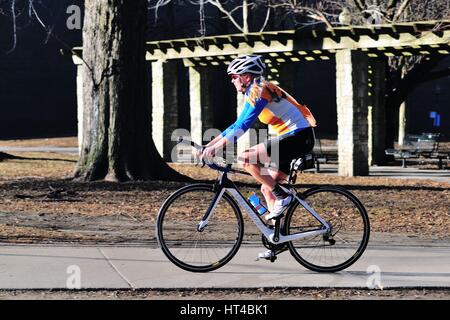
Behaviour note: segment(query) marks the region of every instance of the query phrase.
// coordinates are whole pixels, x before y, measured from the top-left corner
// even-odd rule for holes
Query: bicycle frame
[[[331,228],[327,221],[325,220],[310,207],[301,197],[289,190],[288,190],[303,207],[317,220],[323,225],[322,229],[301,232],[289,235],[278,234],[280,230],[275,230],[278,228],[269,228],[263,221],[257,212],[240,192],[233,182],[228,179],[226,172],[222,172],[222,173],[215,185],[216,192],[215,196],[202,220],[198,223],[197,230],[201,232],[207,225],[209,220],[214,213],[215,208],[225,192],[232,196],[240,206],[248,215],[260,231],[271,243],[278,244],[305,238],[329,233]]]

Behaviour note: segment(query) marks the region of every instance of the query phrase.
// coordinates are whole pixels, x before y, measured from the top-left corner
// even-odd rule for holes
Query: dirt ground
[[[161,204],[173,192],[186,183],[157,181],[121,183],[98,182],[90,183],[74,182],[70,178],[77,159],[75,155],[48,153],[9,153],[26,158],[0,161],[0,241],[13,243],[94,242],[116,243],[121,242],[155,242],[154,223]],[[317,185],[331,184],[344,186],[356,195],[364,204],[369,214],[372,232],[395,233],[418,239],[450,240],[450,197],[449,184],[425,180],[400,180],[377,177],[338,177],[312,173],[303,173],[299,178],[297,188],[301,190]],[[171,164],[176,170],[199,181],[213,181],[217,176],[216,172],[209,169],[186,165]],[[258,190],[252,179],[245,176],[236,176],[232,179],[239,182],[243,194]]]
[[[77,155],[53,153],[35,153],[12,152],[8,154],[22,158],[0,160],[0,242],[7,243],[145,243],[155,244],[154,223],[160,206],[167,197],[186,183],[158,181],[125,183],[120,184],[105,182],[85,183],[72,181],[71,176],[77,161]],[[370,219],[372,232],[398,234],[419,241],[450,241],[450,184],[424,180],[400,180],[377,177],[338,177],[312,173],[304,173],[299,176],[297,188],[301,190],[317,185],[331,184],[344,186],[356,195],[366,207]],[[26,299],[30,297],[100,299],[104,298],[157,299],[170,297],[175,299],[187,297],[198,299],[217,295],[226,299],[243,298],[255,299],[264,296],[275,298],[287,297],[294,299],[344,299],[350,296],[355,299],[388,298],[394,296],[401,299],[450,299],[449,290],[366,291],[350,290],[339,290],[287,291],[274,290],[270,292],[178,292],[133,292],[111,291],[79,292],[74,296],[68,292],[0,292],[0,299],[19,297]],[[213,181],[218,174],[209,169],[186,165],[170,164],[174,169],[198,181]],[[27,141],[0,141],[0,146],[74,146],[76,138]],[[257,187],[250,178],[236,175],[233,180],[238,181],[244,195]]]
[[[361,289],[356,290],[348,289],[316,289],[312,288],[302,289],[260,289],[252,290],[175,290],[83,290],[79,291],[67,290],[40,290],[26,291],[22,290],[0,291],[0,300],[13,300],[17,299],[24,300],[138,300],[237,300],[339,300],[392,300],[394,296],[396,300],[450,300],[450,289],[412,289],[408,290],[402,289],[377,290]]]

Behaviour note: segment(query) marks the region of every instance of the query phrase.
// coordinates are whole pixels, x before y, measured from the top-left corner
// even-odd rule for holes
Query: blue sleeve
[[[248,101],[245,102],[243,110],[237,120],[221,134],[223,138],[224,136],[229,142],[234,142],[248,130],[261,112],[267,104],[269,102],[265,99],[261,98],[256,101],[255,105],[253,105]]]

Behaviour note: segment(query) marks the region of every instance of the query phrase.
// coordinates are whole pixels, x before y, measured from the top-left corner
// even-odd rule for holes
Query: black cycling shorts
[[[276,137],[265,142],[264,144],[268,155],[271,159],[272,165],[274,164],[280,170],[288,176],[290,169],[290,165],[293,159],[296,159],[311,152],[315,143],[313,128],[309,127],[289,136],[282,138]]]

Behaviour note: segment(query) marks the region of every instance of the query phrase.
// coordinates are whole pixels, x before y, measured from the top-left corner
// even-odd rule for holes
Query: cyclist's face
[[[251,82],[252,78],[252,75],[248,73],[240,75],[234,74],[231,75],[231,81],[234,85],[237,91],[240,92],[244,93],[246,89]]]

